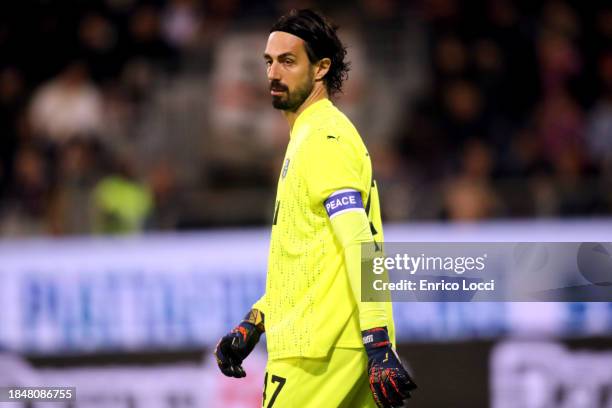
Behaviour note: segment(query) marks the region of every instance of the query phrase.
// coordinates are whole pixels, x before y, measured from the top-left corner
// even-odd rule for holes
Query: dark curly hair
[[[330,58],[331,62],[330,67],[324,78],[325,84],[328,92],[331,96],[342,91],[342,84],[348,77],[348,73],[350,69],[350,63],[345,60],[347,51],[345,46],[341,42],[336,33],[338,26],[334,25],[319,13],[309,9],[296,10],[294,9],[280,18],[271,28],[269,32],[279,31],[286,32],[296,36],[304,40],[307,54],[311,63],[315,63],[324,58]]]

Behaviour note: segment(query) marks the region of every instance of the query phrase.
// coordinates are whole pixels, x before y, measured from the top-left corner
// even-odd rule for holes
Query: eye
[[[290,59],[286,59],[285,61],[284,59],[284,64],[287,65],[292,65],[296,62],[294,60]]]

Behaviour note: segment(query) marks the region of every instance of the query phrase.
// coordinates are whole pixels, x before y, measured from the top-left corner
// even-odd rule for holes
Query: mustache
[[[270,90],[275,91],[288,91],[288,87],[284,84],[283,84],[278,80],[272,80],[270,84]]]

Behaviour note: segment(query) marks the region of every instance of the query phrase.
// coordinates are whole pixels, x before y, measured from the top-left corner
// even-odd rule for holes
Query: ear
[[[317,62],[315,69],[315,80],[319,81],[322,80],[329,70],[331,66],[331,59],[329,58],[323,58]]]

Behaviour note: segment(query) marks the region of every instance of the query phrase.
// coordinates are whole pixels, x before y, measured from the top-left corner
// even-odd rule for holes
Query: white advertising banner
[[[508,342],[497,345],[493,351],[491,359],[491,393],[492,399],[491,408],[542,408],[546,407],[567,408],[612,408],[612,350],[570,349],[563,344],[543,342]]]
[[[166,349],[213,346],[219,337],[237,323],[264,291],[269,232],[266,228],[120,238],[89,238],[0,241],[0,350],[36,353],[86,352],[104,350]],[[494,302],[472,303],[415,303],[393,305],[399,340],[458,340],[495,337],[508,334],[543,335],[577,334],[594,335],[612,332],[612,303],[512,303]],[[522,238],[534,240],[579,240],[608,238],[606,242],[612,242],[612,223],[595,223],[569,223],[535,227],[530,224],[486,224],[479,227],[436,224],[390,226],[386,231],[387,240],[413,242],[420,240],[432,242],[491,241],[496,237],[518,242]],[[555,239],[544,232],[551,231]]]
[[[212,356],[206,356],[203,361],[191,363],[168,363],[156,365],[111,365],[64,368],[34,368],[21,358],[14,355],[0,353],[0,388],[24,386],[33,387],[74,387],[75,397],[73,401],[31,402],[18,401],[0,402],[0,408],[181,408],[249,408],[261,406],[265,363],[265,354],[256,349],[243,364],[248,377],[238,379],[222,376]]]

